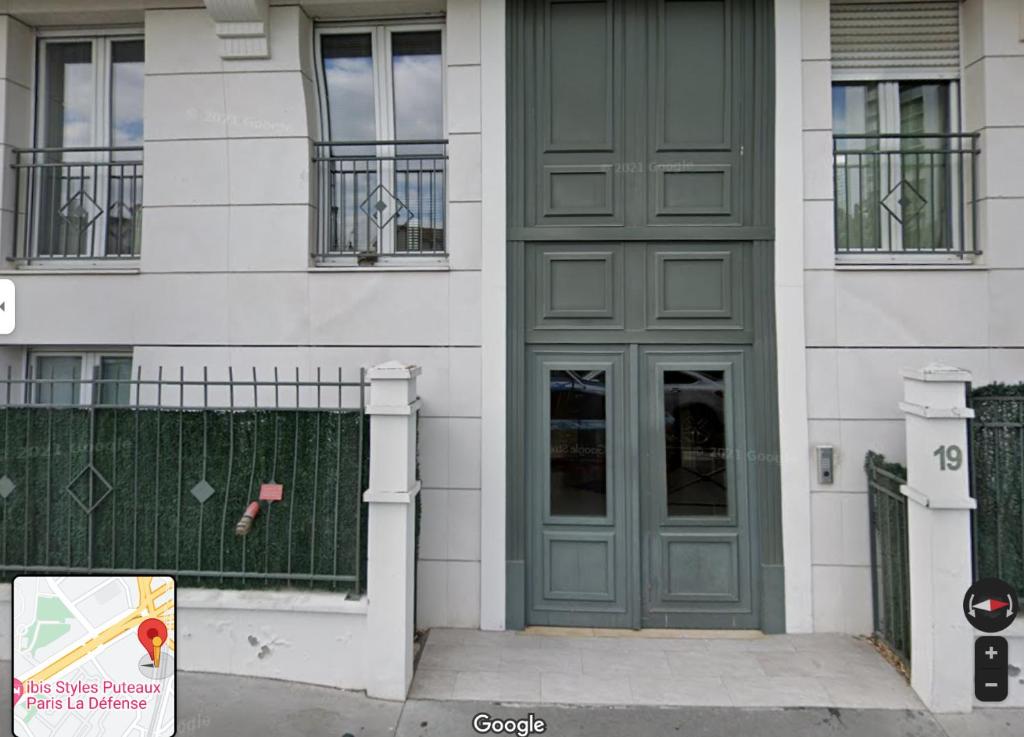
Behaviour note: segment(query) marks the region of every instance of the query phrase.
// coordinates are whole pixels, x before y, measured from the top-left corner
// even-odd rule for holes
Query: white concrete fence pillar
[[[962,599],[972,580],[971,511],[976,506],[969,489],[967,420],[974,414],[965,404],[971,373],[947,366],[931,365],[922,369],[903,371],[905,401],[899,405],[905,415],[908,479],[901,491],[907,497],[911,622],[911,685],[927,707],[935,712],[970,712],[973,700],[973,632],[962,611]]]
[[[369,370],[370,398],[366,411],[370,418],[370,453],[369,486],[363,497],[369,506],[367,553],[368,640],[366,650],[367,694],[372,697],[393,700],[405,700],[413,675],[415,520],[415,499],[421,487],[416,475],[416,421],[420,402],[417,396],[416,380],[421,368],[390,361]]]

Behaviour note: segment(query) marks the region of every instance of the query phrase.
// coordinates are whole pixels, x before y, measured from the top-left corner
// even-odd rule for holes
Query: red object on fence
[[[281,501],[283,497],[283,485],[279,484],[275,484],[263,483],[260,488],[259,499],[262,501],[267,501],[272,502],[277,501]]]
[[[248,534],[252,527],[253,521],[260,511],[260,503],[257,501],[252,501],[248,506],[236,526],[235,533],[238,536],[244,536]]]

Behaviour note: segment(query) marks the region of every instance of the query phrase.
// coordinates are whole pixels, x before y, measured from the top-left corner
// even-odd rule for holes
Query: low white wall
[[[365,651],[368,608],[366,598],[349,601],[342,594],[324,593],[266,592],[183,589],[178,592],[176,620],[176,652],[181,670],[280,679],[357,690],[365,689],[369,665]]]
[[[343,594],[285,591],[259,592],[183,588],[178,591],[176,616],[175,653],[180,670],[277,679],[355,690],[365,690],[370,664],[366,659],[367,599],[347,600]],[[0,660],[9,659],[11,651],[11,586],[3,583],[0,587]]]

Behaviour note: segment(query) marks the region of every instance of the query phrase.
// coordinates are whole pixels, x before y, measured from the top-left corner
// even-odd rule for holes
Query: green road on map
[[[50,596],[38,596],[36,604],[36,618],[26,631],[23,646],[23,650],[31,649],[33,656],[40,649],[56,641],[71,629],[71,624],[66,621],[72,618],[72,614],[58,597]]]

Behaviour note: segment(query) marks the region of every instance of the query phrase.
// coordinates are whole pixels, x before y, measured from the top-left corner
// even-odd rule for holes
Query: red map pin
[[[13,680],[13,686],[12,707],[16,705],[21,697],[23,692],[23,688],[22,683],[19,679],[15,678]]]
[[[159,619],[153,617],[142,622],[138,629],[138,638],[153,662],[154,667],[159,668],[160,653],[162,646],[167,640],[167,629],[165,624]]]

